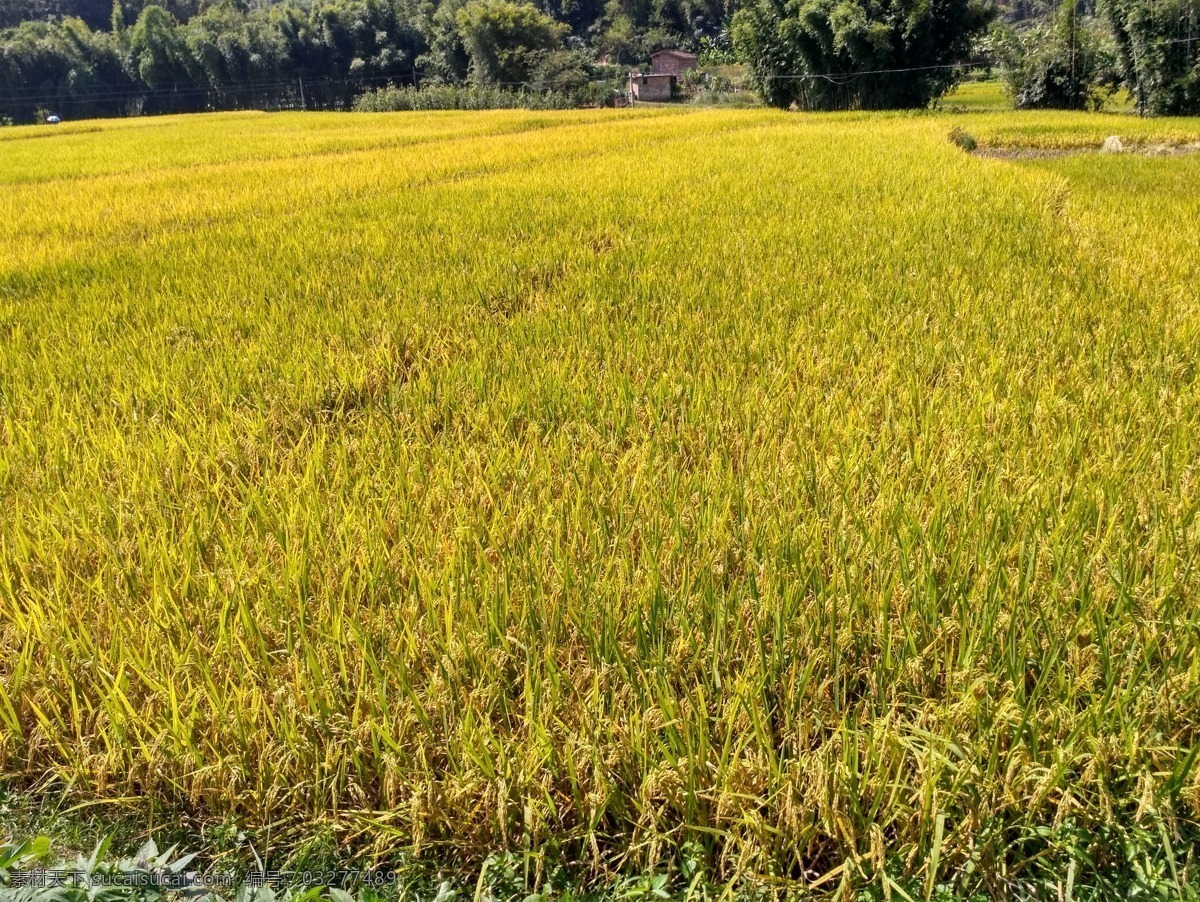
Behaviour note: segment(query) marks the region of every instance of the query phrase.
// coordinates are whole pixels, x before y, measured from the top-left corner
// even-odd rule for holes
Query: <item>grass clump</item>
[[[949,138],[950,142],[962,150],[968,153],[972,153],[976,151],[978,147],[977,141],[972,135],[961,128],[956,126],[949,131]]]

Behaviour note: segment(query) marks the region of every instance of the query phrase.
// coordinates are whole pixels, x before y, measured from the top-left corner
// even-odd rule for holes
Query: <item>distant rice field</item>
[[[1013,109],[1013,99],[1008,93],[1002,81],[998,79],[991,79],[980,81],[964,81],[938,102],[939,107],[947,111],[958,112],[993,112]],[[1125,89],[1121,89],[1103,100],[1103,113],[1135,113],[1133,100]]]
[[[1200,521],[1200,156],[1083,153],[1012,161],[963,153],[946,138],[958,126],[984,146],[1092,151],[1114,133],[1131,146],[1200,141],[1200,121],[1064,114],[828,115],[659,109],[561,113],[233,114],[0,129],[0,767],[10,785],[64,791],[74,800],[150,799],[208,821],[270,826],[281,843],[317,826],[382,856],[396,849],[468,869],[499,849],[525,852],[537,862],[565,861],[591,875],[668,868],[683,843],[697,843],[721,880],[753,875],[825,887],[1008,880],[1124,827],[1183,849],[1200,833]]]
[[[940,105],[947,110],[967,112],[983,112],[1011,110],[1013,105],[1012,100],[1006,92],[1002,83],[998,80],[988,80],[986,81],[964,81],[940,101]]]

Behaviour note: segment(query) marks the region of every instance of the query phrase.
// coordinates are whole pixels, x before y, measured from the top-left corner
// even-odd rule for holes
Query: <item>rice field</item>
[[[0,768],[8,785],[127,807],[154,801],[203,822],[269,826],[285,845],[319,829],[369,856],[407,855],[468,873],[494,851],[523,854],[528,892],[560,861],[591,882],[628,872],[677,873],[680,849],[698,849],[715,881],[830,890],[962,887],[999,895],[1022,879],[1099,880],[1132,842],[1174,887],[1196,880],[1188,850],[1200,834],[1200,370],[1200,154],[967,155],[946,138],[958,126],[987,147],[1088,151],[1116,133],[1130,146],[1200,142],[1200,122],[1080,114],[832,115],[657,109],[552,113],[228,114],[0,129]]]
[[[1008,94],[1001,80],[995,78],[981,81],[973,80],[963,82],[938,102],[938,107],[949,112],[972,113],[1007,111],[1013,110],[1013,100]],[[1102,111],[1108,113],[1135,113],[1135,103],[1126,90],[1120,89],[1104,99]]]

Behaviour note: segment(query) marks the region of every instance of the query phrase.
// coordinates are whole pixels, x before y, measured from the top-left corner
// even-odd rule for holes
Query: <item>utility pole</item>
[[[1070,41],[1071,90],[1071,101],[1073,105],[1077,101],[1078,93],[1078,85],[1076,73],[1076,45],[1078,0],[1071,0]]]
[[[305,99],[303,81],[301,76],[298,79],[302,109],[306,111],[306,104]]]

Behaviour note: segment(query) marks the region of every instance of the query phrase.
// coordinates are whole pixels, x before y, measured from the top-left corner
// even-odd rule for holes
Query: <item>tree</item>
[[[143,10],[149,6],[156,6],[168,11],[178,24],[185,24],[200,12],[202,7],[208,6],[208,0],[121,0],[115,5],[120,7],[120,18],[122,27],[131,27],[137,20]],[[110,7],[109,26],[114,25]],[[58,2],[80,2],[80,0],[58,0]]]
[[[194,73],[191,56],[183,34],[173,16],[161,7],[151,5],[144,8],[128,35],[131,66],[141,82],[153,90],[174,89],[181,85],[192,86]]]
[[[756,0],[736,14],[732,23],[735,50],[750,70],[751,80],[768,103],[781,107],[796,106],[805,109],[879,109],[924,107],[955,85],[962,75],[958,66],[969,57],[974,39],[983,32],[995,14],[988,0]]]
[[[107,0],[0,0],[0,28],[13,27],[25,21],[77,18],[82,19],[90,28],[97,29],[105,27],[108,23],[111,5]]]
[[[287,44],[282,33],[270,24],[266,14],[248,15],[226,2],[206,10],[184,28],[188,51],[202,75],[203,79],[216,93],[228,97],[235,106],[252,103],[255,97],[254,85],[277,84],[284,78],[290,78],[290,61],[287,57]]]
[[[1020,23],[1032,20],[1042,20],[1051,16],[1059,5],[1054,0],[997,0],[998,18],[1007,23]]]
[[[596,48],[602,55],[615,62],[630,65],[644,66],[655,51],[680,45],[679,36],[658,27],[645,28],[633,18],[631,10],[618,7],[615,2],[610,2],[605,18],[597,25],[601,26],[596,41]],[[624,6],[632,8],[635,4],[629,3]]]
[[[583,91],[596,76],[596,67],[590,56],[582,51],[555,50],[535,52],[531,58],[530,82],[534,90],[569,95]]]
[[[514,85],[528,82],[533,67],[538,60],[537,52],[559,49],[568,28],[530,4],[519,4],[505,0],[471,0],[456,15],[459,32],[471,62],[471,76],[477,83]]]
[[[17,121],[32,121],[41,110],[71,117],[118,115],[124,112],[134,85],[125,73],[117,46],[111,34],[91,32],[80,19],[67,19],[62,22],[27,22],[0,35],[0,116]]]
[[[603,0],[539,0],[538,7],[557,21],[567,24],[575,35],[582,36],[601,18],[604,12]]]
[[[1008,27],[998,28],[994,45],[1008,91],[1018,109],[1098,109],[1114,85],[1113,60],[1107,46],[1106,37],[1095,21],[1081,16],[1075,0],[1064,0],[1055,14],[1046,22],[1020,32]]]
[[[458,26],[457,15],[468,0],[442,0],[424,22],[424,32],[429,49],[417,62],[425,73],[438,82],[460,82],[469,75],[470,60]]]
[[[1200,113],[1200,0],[1102,0],[1101,12],[1113,31],[1122,78],[1142,114],[1177,115]]]

